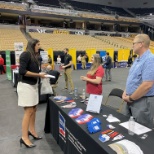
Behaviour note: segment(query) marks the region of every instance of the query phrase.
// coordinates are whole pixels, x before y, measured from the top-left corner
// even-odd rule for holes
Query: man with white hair
[[[127,103],[127,107],[128,115],[132,114],[136,121],[148,127],[153,128],[154,128],[154,55],[149,51],[150,40],[149,36],[145,34],[139,34],[134,38],[133,45],[133,49],[134,53],[138,55],[138,56],[135,60],[129,72],[129,73],[126,84],[126,88],[122,96],[123,100]]]

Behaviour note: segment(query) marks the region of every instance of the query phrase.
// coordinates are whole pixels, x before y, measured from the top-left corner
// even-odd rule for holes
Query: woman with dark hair
[[[39,140],[43,138],[39,137],[35,129],[35,125],[36,107],[39,101],[38,98],[39,98],[38,93],[38,84],[39,78],[45,78],[45,74],[39,74],[40,71],[39,56],[40,43],[39,40],[35,39],[31,39],[30,41],[29,39],[27,46],[26,51],[21,54],[20,57],[19,76],[19,80],[17,88],[18,98],[18,106],[20,106],[24,108],[24,114],[22,122],[22,136],[20,140],[20,145],[24,144],[27,148],[32,148],[36,146],[30,141],[29,136],[30,134],[35,140]]]
[[[92,65],[90,69],[87,74],[87,76],[82,76],[80,77],[82,81],[86,81],[86,92],[89,94],[94,94],[101,95],[102,93],[102,79],[104,75],[104,70],[101,64],[101,59],[99,55],[98,54],[94,54],[91,58]]]

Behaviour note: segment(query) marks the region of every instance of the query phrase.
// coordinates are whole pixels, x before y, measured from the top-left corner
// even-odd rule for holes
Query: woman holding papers
[[[38,103],[38,84],[39,78],[45,78],[45,73],[41,74],[39,74],[39,65],[40,67],[39,60],[39,52],[40,44],[39,40],[35,39],[30,39],[32,40],[29,40],[26,50],[26,51],[21,54],[20,59],[19,76],[19,80],[17,88],[18,96],[18,106],[20,106],[24,108],[24,114],[22,122],[22,136],[20,140],[20,145],[24,144],[27,148],[31,148],[35,147],[34,143],[33,145],[29,138],[29,135],[33,137],[36,140],[42,139],[43,138],[39,137],[35,129],[35,122],[36,110],[36,106]]]
[[[86,92],[89,94],[94,94],[101,95],[102,93],[102,79],[104,75],[104,70],[101,64],[101,58],[98,54],[94,54],[91,58],[91,60],[92,64],[90,69],[87,74],[87,76],[82,76],[80,77],[82,81],[86,81]]]

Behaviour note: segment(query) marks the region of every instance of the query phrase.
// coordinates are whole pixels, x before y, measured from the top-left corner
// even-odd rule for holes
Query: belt
[[[143,96],[142,98],[154,97],[154,95],[150,96]]]

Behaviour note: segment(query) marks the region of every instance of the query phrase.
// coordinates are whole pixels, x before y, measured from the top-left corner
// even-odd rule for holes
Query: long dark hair
[[[35,51],[35,47],[38,42],[41,42],[39,40],[35,39],[31,38],[33,39],[28,40],[28,45],[27,43],[26,51],[30,53],[31,57],[31,60],[35,62],[39,65],[38,56],[39,58],[39,53],[36,53]]]

